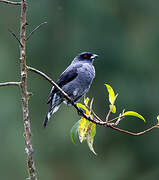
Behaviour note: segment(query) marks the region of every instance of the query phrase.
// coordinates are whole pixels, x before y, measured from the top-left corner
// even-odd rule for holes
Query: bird
[[[95,69],[93,65],[93,63],[94,59],[98,58],[98,55],[90,52],[82,52],[75,57],[72,62],[66,69],[59,77],[56,83],[71,99],[74,103],[76,102],[88,92],[95,76]],[[47,103],[48,104],[50,105],[43,124],[45,128],[51,116],[52,115],[58,110],[62,102],[69,104],[65,99],[61,93],[57,88],[53,86],[50,92]]]

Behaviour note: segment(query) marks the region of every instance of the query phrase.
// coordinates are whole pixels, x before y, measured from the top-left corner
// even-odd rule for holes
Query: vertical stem
[[[21,7],[20,32],[20,43],[21,41],[20,48],[20,57],[21,75],[21,85],[22,103],[23,114],[24,126],[24,133],[25,145],[25,149],[27,157],[27,168],[30,180],[37,180],[37,176],[36,171],[34,164],[33,155],[33,151],[31,139],[31,133],[29,115],[29,110],[28,106],[29,94],[27,90],[27,75],[26,56],[26,13],[27,7],[26,0],[22,0],[21,3]]]

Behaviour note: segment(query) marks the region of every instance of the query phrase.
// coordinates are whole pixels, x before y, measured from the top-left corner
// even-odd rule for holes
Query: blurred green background
[[[79,53],[83,51],[91,51],[101,56],[94,63],[96,70],[96,77],[90,90],[87,96],[95,98],[94,109],[100,117],[104,118],[108,109],[108,95],[103,83],[109,83],[119,95],[116,102],[118,113],[124,109],[137,111],[143,115],[147,121],[146,125],[142,120],[134,118],[123,119],[119,127],[137,132],[145,129],[156,123],[156,117],[159,112],[158,108],[159,102],[159,85],[158,81],[159,67],[159,0],[101,0],[97,1],[91,0],[44,0],[32,1],[28,0],[28,33],[43,21],[49,22],[35,33],[28,42],[27,47],[27,61],[28,65],[35,67],[46,73],[55,80],[60,74],[71,62],[74,57]],[[94,148],[98,155],[96,156],[90,151],[86,143],[74,145],[70,139],[70,130],[74,123],[80,118],[72,107],[62,105],[60,109],[51,120],[46,130],[42,126],[43,121],[48,108],[46,102],[51,86],[48,82],[41,78],[36,74],[30,72],[28,76],[28,89],[34,94],[29,101],[30,109],[30,114],[35,163],[38,173],[38,179],[53,180],[95,180],[99,179],[120,180],[156,180],[159,176],[159,143],[157,138],[159,137],[159,130],[155,128],[152,132],[139,137],[134,137],[114,131],[108,128],[97,127],[97,134],[95,138]],[[26,158],[24,150],[23,127],[20,92],[17,87],[4,87],[0,89],[0,140],[1,144],[0,151],[0,179],[6,180],[13,179],[19,180],[27,177],[26,168]],[[8,28],[19,34],[19,26],[20,8],[17,6],[7,5],[0,3],[0,82],[19,80],[20,76],[18,42],[9,34]]]

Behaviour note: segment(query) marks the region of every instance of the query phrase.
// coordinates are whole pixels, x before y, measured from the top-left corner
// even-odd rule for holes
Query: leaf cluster
[[[96,134],[96,125],[95,123],[90,121],[84,117],[82,116],[80,120],[75,123],[71,130],[71,138],[73,143],[75,144],[75,140],[77,136],[78,135],[80,142],[87,141],[87,143],[91,151],[95,154],[97,154],[96,153],[93,147],[94,138]],[[113,88],[108,84],[105,84],[107,91],[109,95],[109,110],[107,114],[106,115],[105,121],[107,126],[117,126],[121,120],[125,118],[127,116],[132,116],[137,117],[145,122],[146,122],[145,118],[141,115],[138,113],[134,111],[127,111],[123,110],[118,116],[113,119],[109,120],[110,115],[111,113],[115,114],[117,110],[115,103],[118,96],[118,94],[115,95]],[[77,107],[84,112],[84,113],[87,117],[91,117],[91,119],[93,119],[95,118],[101,121],[103,121],[94,113],[93,108],[93,98],[91,101],[89,105],[90,98],[89,100],[88,96],[87,98],[84,98],[84,104],[78,103],[77,102]]]

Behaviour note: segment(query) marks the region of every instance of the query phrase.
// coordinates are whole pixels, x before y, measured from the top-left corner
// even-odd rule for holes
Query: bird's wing
[[[70,82],[75,79],[78,75],[78,68],[79,68],[83,65],[81,64],[77,64],[73,65],[73,64],[69,66],[60,76],[56,83],[57,83],[58,86],[62,88],[64,85]],[[51,103],[50,102],[52,98],[52,95],[58,91],[54,86],[51,90],[50,94],[49,95],[47,103]]]

